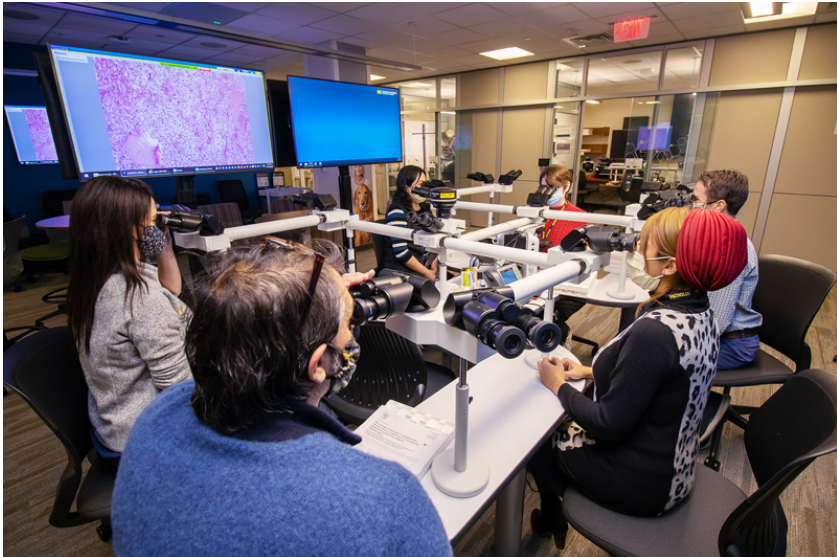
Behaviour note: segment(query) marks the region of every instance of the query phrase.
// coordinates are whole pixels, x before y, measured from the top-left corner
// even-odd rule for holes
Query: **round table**
[[[70,215],[63,215],[61,216],[55,217],[42,220],[35,223],[35,226],[46,231],[50,243],[68,243],[68,233],[70,221]]]

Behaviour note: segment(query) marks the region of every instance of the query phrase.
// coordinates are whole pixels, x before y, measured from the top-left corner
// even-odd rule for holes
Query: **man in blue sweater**
[[[400,465],[369,456],[351,447],[361,439],[316,407],[321,397],[349,382],[359,350],[350,329],[353,301],[336,270],[336,250],[324,257],[276,240],[265,246],[228,251],[212,269],[196,293],[195,314],[186,335],[186,350],[194,378],[166,390],[142,413],[133,428],[123,455],[112,501],[112,517],[115,555],[195,556],[334,555],[449,556],[453,554],[440,518],[417,479]]]

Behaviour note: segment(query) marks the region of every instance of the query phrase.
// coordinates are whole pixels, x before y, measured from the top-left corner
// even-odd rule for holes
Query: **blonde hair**
[[[541,177],[546,179],[548,184],[552,185],[555,183],[565,184],[569,182],[571,184],[573,179],[572,171],[571,171],[564,166],[556,163],[545,168],[542,173]],[[570,185],[564,194],[566,198],[567,193],[571,187]]]
[[[652,241],[657,248],[659,256],[676,257],[677,244],[680,231],[687,216],[691,209],[687,207],[672,207],[656,213],[649,218],[643,226],[641,233],[641,239],[638,248],[644,257],[649,241]],[[640,315],[646,306],[658,300],[665,295],[673,291],[690,288],[676,271],[666,286],[657,288],[651,295],[650,299],[644,302],[637,308],[636,317]]]

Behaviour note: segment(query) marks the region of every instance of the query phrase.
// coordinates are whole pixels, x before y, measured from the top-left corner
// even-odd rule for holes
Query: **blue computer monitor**
[[[667,124],[657,124],[659,125],[649,127],[643,126],[639,128],[637,144],[637,150],[643,151],[654,150],[660,151],[669,149],[671,144],[672,126]]]
[[[175,176],[267,169],[274,168],[264,73],[259,71],[56,45],[48,46],[81,180],[101,175],[117,175],[126,177]]]
[[[298,167],[316,167],[391,162],[402,162],[402,143],[399,89],[290,76],[288,80],[291,104],[291,112]]]
[[[46,110],[44,106],[32,106],[4,105],[7,121],[19,163],[23,165],[58,164],[58,158]]]

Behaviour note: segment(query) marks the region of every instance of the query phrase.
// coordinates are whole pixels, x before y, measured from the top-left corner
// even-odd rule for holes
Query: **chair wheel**
[[[100,540],[104,542],[109,542],[112,537],[112,529],[110,525],[101,524],[96,528],[96,532]]]
[[[721,463],[718,460],[710,458],[708,458],[704,461],[704,465],[708,467],[717,472],[719,471]]]

